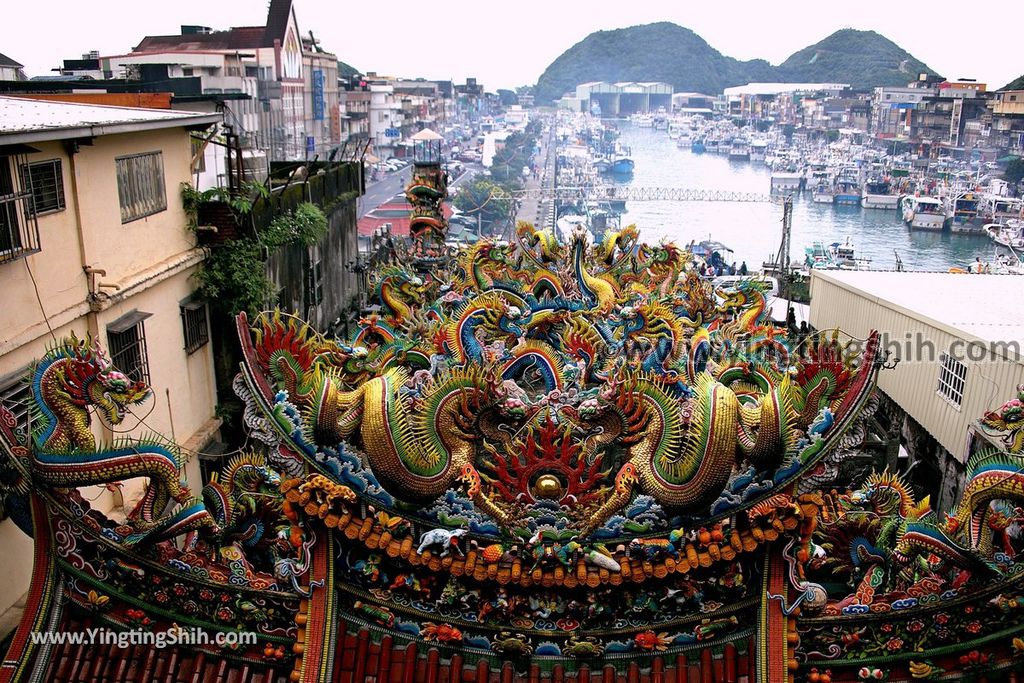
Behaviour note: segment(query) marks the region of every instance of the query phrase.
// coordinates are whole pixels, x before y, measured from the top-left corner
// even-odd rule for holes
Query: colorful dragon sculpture
[[[1021,411],[1013,401],[983,419],[979,429],[1004,450],[981,450],[970,459],[963,499],[944,521],[894,473],[874,474],[844,493],[829,476],[864,438],[861,417],[884,361],[877,335],[850,341],[829,330],[796,340],[767,321],[765,292],[755,280],[717,289],[691,268],[692,258],[672,244],[644,245],[632,226],[597,240],[520,226],[511,245],[484,240],[449,259],[415,254],[382,264],[370,279],[379,312],[365,315],[349,339],[334,339],[279,311],[237,316],[242,362],[235,384],[250,438],[245,452],[228,457],[193,500],[181,480],[178,451],[161,441],[102,444],[92,435],[90,409],[115,426],[149,389],[117,372],[95,344],[73,338],[54,347],[33,369],[34,429],[19,437],[12,414],[0,408],[0,432],[14,493],[27,501],[41,549],[30,612],[9,656],[12,680],[46,680],[54,650],[34,648],[27,634],[49,623],[157,629],[187,622],[215,631],[251,630],[261,637],[259,646],[196,650],[217,663],[192,679],[247,680],[227,672],[232,662],[265,671],[267,680],[397,679],[398,661],[409,678],[489,681],[500,666],[503,679],[585,677],[593,668],[631,680],[687,680],[683,666],[726,680],[855,680],[891,669],[895,680],[951,673],[947,650],[983,666],[942,629],[958,623],[970,648],[1023,635],[1019,527],[1024,514],[1024,461],[1013,451]],[[150,479],[144,501],[121,523],[93,510],[77,488],[131,477]],[[442,197],[421,173],[409,193],[425,205]],[[148,681],[144,663],[122,667]],[[993,613],[984,623],[967,609]]]

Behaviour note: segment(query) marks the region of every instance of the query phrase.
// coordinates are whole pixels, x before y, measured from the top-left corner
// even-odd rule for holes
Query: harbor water
[[[795,196],[790,259],[794,265],[804,262],[804,249],[817,241],[826,243],[851,241],[859,258],[871,259],[869,268],[887,270],[897,268],[897,252],[905,270],[945,271],[954,266],[964,267],[975,259],[992,260],[996,250],[987,237],[911,230],[900,220],[899,211],[812,203],[809,194]],[[666,238],[682,244],[712,238],[735,250],[726,261],[745,262],[754,271],[765,261],[775,259],[782,235],[782,203],[630,201],[622,218],[622,226],[635,222],[647,242]],[[680,150],[664,131],[634,126],[619,120],[620,141],[631,149],[636,168],[631,176],[611,178],[618,185],[645,187],[675,187],[769,194],[771,172],[763,162],[730,161],[725,154],[693,154],[687,146]]]

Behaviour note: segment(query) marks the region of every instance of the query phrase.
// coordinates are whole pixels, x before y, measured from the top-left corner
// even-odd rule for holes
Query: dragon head
[[[105,420],[111,425],[117,425],[122,422],[129,406],[141,403],[151,394],[148,387],[142,380],[133,380],[113,367],[97,345],[92,353],[86,358],[76,360],[75,365],[85,364],[94,366],[95,372],[93,381],[85,383],[88,399],[97,409]]]

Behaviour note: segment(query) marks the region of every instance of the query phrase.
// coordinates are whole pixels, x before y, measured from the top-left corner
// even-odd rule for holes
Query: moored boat
[[[904,198],[903,217],[904,222],[912,229],[934,231],[940,231],[944,229],[946,218],[942,203],[939,199],[932,197],[916,196]]]

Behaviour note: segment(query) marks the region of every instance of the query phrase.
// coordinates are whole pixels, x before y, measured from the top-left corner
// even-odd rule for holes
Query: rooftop
[[[1,53],[0,54],[0,66],[7,67],[14,67],[19,68],[23,67],[23,65]]]
[[[29,98],[0,96],[0,144],[14,144],[135,132],[140,130],[189,126],[205,127],[222,120],[222,115],[177,111],[94,105],[37,100]]]
[[[1017,275],[986,275],[925,272],[869,271],[815,271],[813,276],[851,290],[856,290],[881,305],[900,312],[931,326],[943,329],[957,336],[988,342],[1024,342],[1024,307],[1011,304],[1024,287],[1024,277]]]

